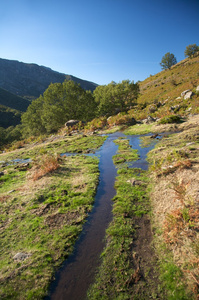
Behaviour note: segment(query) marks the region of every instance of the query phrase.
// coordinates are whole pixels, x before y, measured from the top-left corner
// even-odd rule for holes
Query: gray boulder
[[[66,122],[65,125],[67,127],[72,127],[80,122],[81,121],[75,120],[70,120]]]
[[[181,93],[181,97],[185,98],[184,99],[184,100],[191,99],[191,98],[193,94],[193,92],[189,89],[187,90],[186,90]]]
[[[187,90],[186,90],[181,93],[181,97],[184,97],[186,93],[190,92],[192,90],[189,89]]]
[[[191,91],[189,92],[187,92],[184,97],[184,100],[191,99],[192,95],[193,97],[193,92]]]

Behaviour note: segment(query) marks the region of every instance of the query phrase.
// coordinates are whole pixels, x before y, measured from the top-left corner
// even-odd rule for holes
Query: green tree
[[[27,111],[23,114],[21,118],[22,124],[22,131],[24,136],[39,135],[46,133],[46,130],[43,124],[42,123],[41,117],[43,110],[43,103],[44,101],[42,96],[41,96],[37,99],[32,101],[30,105],[28,107]]]
[[[113,115],[121,111],[126,111],[131,108],[134,104],[135,103],[139,93],[139,87],[138,83],[130,82],[129,80],[125,80],[120,83],[111,82],[110,84],[102,86],[98,86],[95,90],[94,93],[94,97],[96,102],[98,106],[98,116],[106,115],[107,116]]]
[[[27,110],[22,117],[22,122],[25,134],[30,135],[39,135],[43,133],[50,133],[55,132],[64,125],[64,123],[70,119],[77,119],[81,121],[88,121],[95,117],[96,105],[93,95],[90,91],[85,91],[80,85],[75,83],[72,81],[67,81],[67,80],[62,83],[58,83],[50,84],[44,94],[30,104]]]
[[[160,64],[162,68],[162,69],[167,70],[165,69],[170,69],[171,67],[172,66],[176,64],[177,62],[176,58],[175,58],[174,54],[173,54],[169,52],[167,53],[163,56],[161,61]]]
[[[188,58],[194,57],[194,56],[199,50],[199,46],[198,46],[195,44],[190,44],[192,45],[188,45],[185,50],[184,52],[185,56],[186,57],[190,57]]]

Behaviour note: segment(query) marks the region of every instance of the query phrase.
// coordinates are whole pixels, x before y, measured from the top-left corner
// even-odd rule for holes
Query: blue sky
[[[199,45],[199,0],[69,0],[1,0],[0,13],[0,58],[17,60],[28,63],[34,63],[52,68],[53,70],[68,74],[100,84],[107,84],[112,81],[119,82],[127,78],[136,82],[161,71],[160,62],[165,53],[170,52],[174,54],[178,61],[184,59],[184,51],[187,45],[194,44]]]

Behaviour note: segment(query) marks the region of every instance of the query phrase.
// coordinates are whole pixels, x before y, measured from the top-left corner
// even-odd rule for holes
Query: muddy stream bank
[[[88,288],[94,281],[96,270],[100,263],[100,254],[105,246],[104,242],[105,232],[112,218],[112,203],[111,199],[115,196],[116,192],[114,188],[115,179],[117,175],[117,170],[112,161],[112,156],[116,154],[118,147],[113,141],[119,137],[124,137],[128,138],[130,144],[133,149],[138,149],[140,159],[129,164],[129,167],[145,169],[146,171],[148,166],[146,159],[147,154],[154,146],[157,140],[155,140],[147,147],[140,147],[140,136],[126,136],[121,132],[117,132],[113,134],[110,134],[102,146],[95,154],[95,155],[99,156],[99,166],[100,176],[93,209],[84,226],[83,231],[76,243],[74,252],[66,261],[56,275],[55,279],[52,283],[49,291],[49,295],[44,299],[63,300],[85,300]]]

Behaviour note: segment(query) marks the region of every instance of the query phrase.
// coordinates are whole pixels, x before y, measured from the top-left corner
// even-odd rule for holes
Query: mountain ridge
[[[75,77],[75,76],[62,73],[55,71],[48,67],[43,66],[33,63],[26,63],[15,60],[11,60],[0,58],[0,87],[7,91],[27,99],[32,100],[39,97],[48,87],[51,83],[55,83],[57,82],[61,83],[65,80],[72,80],[75,82],[80,84],[82,88],[93,91],[98,85],[95,83]]]

